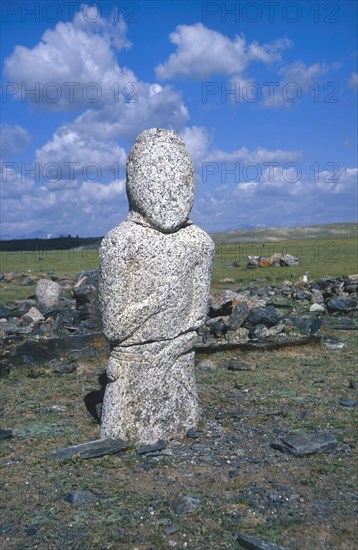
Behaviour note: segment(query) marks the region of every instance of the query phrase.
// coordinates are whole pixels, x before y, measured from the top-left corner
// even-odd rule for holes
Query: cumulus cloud
[[[264,88],[265,96],[264,105],[267,107],[290,107],[292,104],[301,99],[302,95],[313,92],[310,88],[313,84],[319,80],[322,75],[326,73],[329,69],[327,65],[319,63],[315,63],[308,66],[304,63],[300,61],[299,60],[280,68],[278,72],[282,77],[281,82],[275,82],[273,86]]]
[[[193,25],[178,25],[175,31],[169,35],[171,42],[177,46],[176,52],[170,55],[168,60],[156,67],[157,78],[161,80],[177,78],[204,79],[214,75],[222,74],[228,76],[241,74],[252,61],[260,61],[268,64],[281,59],[281,51],[291,45],[291,41],[286,38],[279,39],[269,44],[260,44],[255,41],[248,45],[244,35],[236,36],[233,40],[218,32],[207,28],[201,22]]]
[[[2,208],[7,211],[6,222],[2,224],[2,233],[13,236],[21,234],[27,234],[40,229],[49,233],[76,234],[83,236],[96,236],[105,234],[109,228],[118,224],[125,217],[128,207],[127,200],[125,194],[125,183],[123,179],[105,184],[86,181],[81,182],[76,189],[70,188],[57,190],[36,186],[31,182],[27,181],[27,189],[23,188],[18,197],[13,194],[2,198]]]
[[[280,167],[263,170],[259,181],[240,181],[236,186],[219,183],[214,190],[203,193],[198,197],[192,215],[193,220],[212,231],[224,231],[236,229],[241,225],[257,225],[262,224],[276,226],[305,225],[327,223],[344,219],[354,221],[356,216],[358,168],[342,168],[334,177],[330,171],[321,171],[314,179],[312,174],[303,173],[297,180],[297,171],[293,168],[284,169]]]
[[[126,23],[121,19],[116,25],[100,17],[96,22],[84,19],[82,10],[74,16],[74,22],[59,22],[54,29],[46,30],[40,42],[32,49],[18,45],[10,56],[5,59],[4,66],[5,77],[15,86],[16,97],[32,102],[34,106],[56,111],[67,110],[77,110],[82,107],[99,108],[117,92],[121,94],[126,84],[137,80],[133,72],[126,68],[120,68],[113,53],[130,45],[126,38]]]
[[[11,199],[17,199],[33,191],[35,187],[34,181],[22,174],[18,163],[2,162],[0,166],[0,200]],[[3,212],[7,212],[6,208]]]
[[[358,87],[358,73],[356,72],[352,72],[348,80],[348,84],[350,88],[356,91],[357,91]]]
[[[131,143],[142,130],[152,127],[163,127],[177,130],[183,127],[189,116],[188,111],[181,98],[181,94],[169,86],[162,86],[155,84],[139,83],[137,87],[133,89],[133,94],[128,102],[120,101],[115,106],[108,104],[99,111],[89,109],[75,119],[74,126],[82,133],[89,133],[99,139],[117,139],[121,138]]]
[[[40,167],[40,172],[50,184],[56,183],[56,187],[66,187],[75,181],[76,178],[82,178],[86,175],[94,180],[98,179],[102,179],[117,170],[113,167],[117,162],[118,167],[125,167],[126,154],[123,148],[118,146],[116,143],[108,140],[98,140],[86,133],[79,133],[74,126],[62,126],[54,134],[51,141],[47,142],[44,146],[36,150],[36,157],[35,162],[39,163]]]
[[[223,169],[228,170],[232,169],[235,163],[247,164],[282,163],[288,163],[298,161],[301,157],[301,152],[296,150],[290,151],[280,149],[272,150],[262,147],[258,147],[251,151],[245,146],[230,152],[223,150],[211,148],[212,140],[206,128],[202,127],[194,126],[192,127],[184,127],[180,134],[185,143],[187,148],[193,159],[195,169],[199,172],[205,171],[205,166],[212,165],[213,168],[212,172],[216,174]],[[214,165],[216,165],[217,170],[214,170]]]
[[[4,158],[14,156],[22,152],[31,141],[31,138],[27,130],[23,128],[18,125],[13,126],[5,124],[0,124],[0,156]]]

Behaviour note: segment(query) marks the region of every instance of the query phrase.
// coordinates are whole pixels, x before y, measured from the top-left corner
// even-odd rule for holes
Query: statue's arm
[[[100,265],[99,294],[103,331],[107,339],[112,343],[121,343],[134,334],[139,327],[148,319],[159,312],[162,308],[162,304],[158,298],[152,295],[137,303],[129,294],[130,266],[129,241],[121,235],[114,236],[110,233],[103,239],[100,251]]]
[[[210,289],[212,269],[213,262],[215,251],[215,246],[210,236],[203,232],[201,232],[200,252],[199,252],[197,261],[194,268],[193,281],[193,306],[191,319],[192,327],[197,329],[204,324],[208,308],[208,300]]]

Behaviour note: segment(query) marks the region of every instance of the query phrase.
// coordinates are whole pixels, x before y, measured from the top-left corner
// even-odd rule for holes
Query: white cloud
[[[116,61],[115,52],[130,45],[126,38],[126,25],[122,19],[116,25],[100,17],[95,23],[84,20],[82,9],[74,18],[73,22],[59,22],[54,29],[46,30],[40,42],[32,49],[18,45],[10,56],[5,59],[4,70],[6,78],[18,87],[17,97],[31,102],[35,107],[58,111],[76,110],[89,107],[97,109],[107,102],[113,100],[114,94],[120,94],[128,83],[138,81],[132,71],[126,68],[121,68]],[[26,93],[26,90],[35,90],[35,93]]]
[[[193,25],[178,25],[175,32],[170,34],[170,41],[177,46],[176,52],[170,55],[168,60],[156,67],[156,72],[158,79],[171,79],[175,78],[204,79],[216,74],[231,75],[240,75],[252,61],[258,61],[269,63],[281,59],[281,51],[292,44],[290,40],[283,38],[272,43],[260,45],[257,41],[248,44],[244,35],[236,36],[233,40],[216,31],[207,28],[201,22]]]
[[[259,181],[241,182],[234,186],[219,182],[216,188],[201,194],[196,201],[192,216],[193,220],[211,231],[224,231],[237,228],[241,225],[249,224],[254,225],[262,224],[274,226],[307,225],[343,221],[355,221],[357,212],[357,186],[358,168],[341,168],[337,174],[327,171],[323,171],[317,174],[316,181],[312,174],[303,173],[302,177],[296,181],[297,172],[293,169],[284,170],[280,167],[270,172],[269,169],[264,170]]]
[[[21,169],[18,163],[1,162],[0,168],[1,166],[0,175],[1,179],[0,184],[0,199],[17,199],[33,191],[34,187],[34,183],[32,179],[21,173]],[[4,212],[8,213],[6,208]]]
[[[210,140],[207,130],[203,127],[192,126],[194,127],[186,127],[180,132],[180,136],[184,141],[187,149],[193,160],[194,165],[196,168],[200,166],[201,162],[207,157]]]
[[[161,127],[178,130],[183,127],[189,116],[188,111],[182,100],[181,95],[170,86],[151,85],[140,81],[133,91],[129,102],[122,101],[104,106],[100,111],[89,109],[75,119],[74,126],[79,132],[90,134],[98,139],[124,139],[132,143],[140,132],[147,128],[154,127]]]
[[[128,207],[125,192],[125,183],[123,179],[105,184],[89,182],[83,182],[75,189],[70,188],[59,190],[54,190],[32,185],[26,191],[22,188],[22,192],[18,197],[12,196],[2,198],[2,207],[7,213],[6,222],[2,224],[2,234],[14,236],[21,234],[27,234],[40,229],[49,233],[76,234],[83,236],[94,236],[103,235],[109,228],[118,224],[125,217]]]
[[[282,77],[281,82],[275,82],[273,86],[264,88],[265,99],[263,104],[267,107],[284,107],[289,108],[292,104],[301,99],[302,95],[309,93],[313,94],[315,92],[309,88],[319,81],[320,77],[328,71],[329,67],[324,64],[319,63],[315,63],[309,66],[300,61],[296,61],[281,68],[278,72]]]
[[[75,179],[87,178],[94,180],[101,180],[117,170],[113,166],[117,163],[123,169],[125,165],[126,155],[125,150],[112,141],[97,140],[88,133],[79,133],[74,126],[61,126],[54,134],[52,140],[36,151],[36,162],[39,163],[40,172],[52,187],[60,188],[68,186],[72,187]]]
[[[17,125],[12,126],[5,124],[0,124],[0,156],[4,158],[11,156],[16,155],[22,152],[31,141],[31,138],[27,130]]]
[[[273,150],[269,150],[263,147],[258,147],[251,151],[243,145],[241,148],[231,152],[217,149],[209,149],[212,141],[206,128],[194,126],[192,127],[186,127],[179,133],[185,143],[187,148],[193,159],[194,165],[197,171],[202,171],[203,163],[212,164],[216,163],[221,171],[223,165],[227,164],[226,168],[229,170],[232,164],[239,163],[244,165],[249,163],[260,164],[277,162],[284,163],[295,162],[301,158],[301,152],[296,150],[291,151],[287,151],[279,149]]]
[[[358,74],[357,72],[353,72],[350,76],[348,82],[349,87],[356,91],[357,91],[358,87]]]

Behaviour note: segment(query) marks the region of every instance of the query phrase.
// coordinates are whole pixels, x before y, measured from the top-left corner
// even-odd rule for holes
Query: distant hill
[[[86,238],[74,237],[60,237],[58,238],[50,238],[42,239],[38,238],[24,239],[2,240],[0,242],[0,251],[3,252],[31,251],[36,252],[56,250],[81,249],[85,248],[90,249],[95,249],[99,247],[103,237],[90,237]]]
[[[246,229],[211,234],[215,243],[230,242],[274,242],[283,240],[298,239],[317,239],[357,238],[358,234],[358,225],[355,223],[338,223],[334,224],[323,224],[315,226],[279,228],[271,227],[258,228],[245,230]]]
[[[258,227],[251,229],[243,229],[218,233],[212,233],[211,235],[215,243],[245,242],[249,243],[262,242],[274,242],[283,240],[298,239],[318,239],[357,238],[358,234],[358,225],[355,223],[338,223],[336,224],[327,224],[305,227],[276,228],[272,227]],[[27,251],[47,251],[52,250],[85,249],[98,249],[103,237],[90,237],[86,238],[76,237],[59,237],[57,238],[40,238],[0,240],[0,251],[6,252]]]

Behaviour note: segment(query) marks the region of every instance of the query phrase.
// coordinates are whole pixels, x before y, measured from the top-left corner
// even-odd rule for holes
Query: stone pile
[[[276,267],[299,266],[299,259],[294,256],[290,254],[284,254],[276,253],[268,257],[264,256],[248,256],[248,261],[247,268],[265,267],[276,266]],[[233,268],[235,266],[232,264]]]
[[[201,341],[196,345],[196,349],[221,349],[247,346],[269,347],[294,343],[293,338],[297,338],[297,343],[303,343],[318,334],[323,324],[338,330],[352,330],[358,328],[358,275],[337,277],[326,276],[308,283],[287,281],[281,284],[269,284],[238,289],[237,291],[223,290],[210,296],[208,314],[200,331]],[[81,272],[74,280],[58,281],[62,288],[77,288],[77,298],[61,298],[57,307],[45,308],[38,305],[35,298],[0,305],[0,336],[3,342],[3,352],[0,358],[0,371],[6,375],[12,367],[34,364],[39,365],[73,349],[78,350],[82,345],[87,349],[82,353],[91,353],[90,348],[106,353],[107,347],[101,330],[98,306],[92,287],[96,288],[98,271]],[[78,292],[81,287],[86,288],[84,292]],[[87,303],[83,297],[89,295]]]
[[[292,342],[292,335],[303,335],[312,336],[318,333],[324,322],[343,329],[357,328],[358,306],[358,275],[334,278],[327,276],[310,283],[285,281],[281,286],[269,285],[247,289],[240,289],[236,292],[227,290],[221,291],[210,297],[209,306],[209,313],[204,326],[200,331],[203,342],[201,347],[206,347],[220,349],[250,342],[263,341],[281,343]],[[340,314],[347,316],[342,323],[342,318],[334,320]]]

